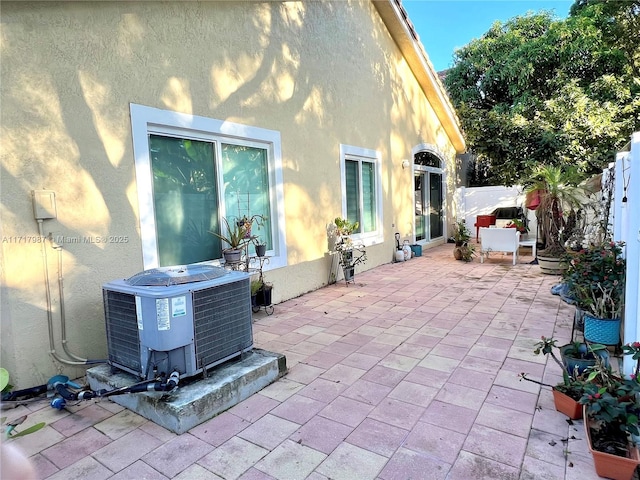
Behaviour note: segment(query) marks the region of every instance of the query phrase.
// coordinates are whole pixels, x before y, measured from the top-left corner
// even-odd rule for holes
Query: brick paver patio
[[[4,412],[10,419],[29,413],[28,424],[47,421],[45,429],[14,442],[32,458],[41,479],[280,479],[339,480],[460,479],[582,480],[597,479],[585,441],[581,422],[570,425],[565,416],[555,411],[550,389],[518,380],[521,371],[552,384],[560,380],[557,365],[533,354],[533,344],[543,335],[555,335],[561,342],[569,340],[574,309],[549,292],[559,278],[542,274],[526,255],[513,267],[511,257],[494,254],[483,265],[477,260],[468,264],[453,260],[451,244],[423,250],[423,256],[404,263],[388,264],[356,275],[356,284],[339,283],[276,305],[274,315],[254,314],[255,346],[286,355],[289,374],[237,406],[179,436],[107,400],[84,403],[58,412],[45,403]]]

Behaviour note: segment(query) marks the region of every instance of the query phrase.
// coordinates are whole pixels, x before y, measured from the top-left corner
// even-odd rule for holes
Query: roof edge
[[[400,0],[371,0],[381,17],[393,39],[406,59],[417,80],[449,137],[457,153],[465,153],[466,145],[458,117],[445,89],[436,72]]]

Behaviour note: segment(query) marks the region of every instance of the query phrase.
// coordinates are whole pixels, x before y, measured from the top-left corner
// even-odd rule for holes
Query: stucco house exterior
[[[465,143],[454,110],[398,0],[358,0],[315,2],[2,2],[1,87],[1,206],[2,242],[0,247],[2,338],[1,364],[11,372],[12,383],[21,388],[43,383],[59,372],[73,378],[85,372],[73,359],[107,357],[101,286],[153,267],[199,262],[221,263],[221,243],[208,231],[219,229],[223,218],[259,213],[268,219],[258,233],[267,241],[269,260],[264,277],[273,284],[276,303],[327,285],[331,275],[326,226],[338,215],[361,222],[356,238],[367,246],[366,269],[393,261],[396,235],[427,248],[444,242],[454,218],[453,204],[456,176],[455,154],[465,152]]]

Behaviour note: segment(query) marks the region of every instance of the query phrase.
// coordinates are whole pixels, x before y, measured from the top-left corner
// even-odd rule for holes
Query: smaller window
[[[343,194],[343,216],[352,222],[358,222],[359,226],[355,234],[359,238],[367,243],[376,243],[382,241],[382,231],[380,183],[380,156],[377,151],[342,145],[341,150],[341,159]]]

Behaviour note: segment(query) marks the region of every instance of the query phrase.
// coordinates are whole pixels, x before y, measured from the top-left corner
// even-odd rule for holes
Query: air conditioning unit
[[[250,282],[249,273],[226,270],[220,267],[199,264],[193,265],[161,268],[143,271],[126,280],[116,280],[103,285],[103,294],[108,346],[109,365],[148,380],[161,372],[168,374],[177,369],[183,377],[188,377],[240,355],[253,348]]]

